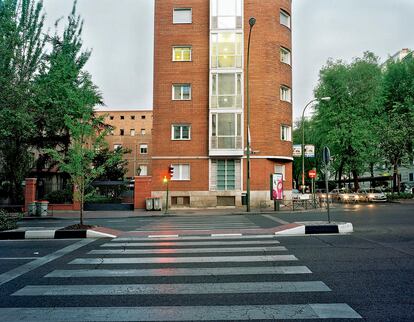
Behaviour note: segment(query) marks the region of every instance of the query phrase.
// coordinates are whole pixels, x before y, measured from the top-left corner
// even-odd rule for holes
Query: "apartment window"
[[[211,24],[213,29],[233,29],[242,28],[242,15],[243,9],[242,4],[242,0],[211,0]]]
[[[281,62],[285,63],[290,65],[291,63],[291,52],[287,48],[281,47],[280,50],[280,58]]]
[[[414,181],[414,173],[409,173],[409,181]]]
[[[146,119],[146,117],[147,116],[143,115],[142,114],[141,119]]]
[[[230,32],[220,32],[218,33],[211,33],[211,68],[242,68],[242,33]]]
[[[178,181],[183,180],[190,180],[190,165],[188,164],[172,164],[174,171],[173,175],[172,180]]]
[[[211,91],[210,108],[242,108],[242,78],[241,73],[215,73],[211,75],[212,79],[211,84],[212,88]]]
[[[214,113],[211,117],[212,123],[211,130],[212,128],[211,147],[213,149],[242,149],[241,125],[242,127],[241,113]]]
[[[139,171],[140,169],[139,176],[147,176],[148,174],[148,169],[147,165],[139,165]]]
[[[182,62],[187,62],[192,60],[192,47],[190,46],[175,46],[177,47],[173,47],[173,55],[172,59],[173,61]]]
[[[283,181],[286,181],[285,174],[285,165],[275,165],[274,170],[275,173],[281,173],[283,178]]]
[[[176,24],[188,24],[192,23],[192,9],[190,8],[174,8],[173,11],[173,23]]]
[[[291,127],[286,125],[281,125],[281,140],[284,141],[291,141]]]
[[[135,136],[136,134],[135,129],[130,129],[130,136]]]
[[[190,140],[191,138],[191,126],[189,125],[172,125],[172,140]]]
[[[146,144],[140,144],[140,154],[147,154],[148,152],[148,145]]]
[[[291,89],[289,87],[282,85],[280,88],[280,98],[282,101],[291,102]]]
[[[124,129],[120,129],[120,135],[123,136],[124,136]]]
[[[121,144],[114,144],[113,147],[114,150],[116,150],[123,147],[122,146]]]
[[[281,24],[289,28],[291,27],[291,23],[290,14],[283,10],[280,10],[280,24]]]
[[[141,129],[141,135],[145,135],[146,134],[146,130],[145,129]]]
[[[110,116],[110,120],[113,120],[114,118],[114,116]]]
[[[124,116],[122,114],[120,117],[121,120],[124,120]]]
[[[191,100],[191,84],[175,84],[173,85],[172,96],[173,96],[172,99],[175,100]]]
[[[131,120],[135,120],[135,115],[131,115]]]

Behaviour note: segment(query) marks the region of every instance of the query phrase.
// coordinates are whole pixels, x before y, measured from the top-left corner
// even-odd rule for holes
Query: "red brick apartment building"
[[[292,82],[291,51],[291,0],[155,0],[154,96],[153,111],[152,196],[165,196],[166,188],[162,180],[170,165],[174,165],[174,175],[169,185],[171,206],[209,207],[224,206],[241,206],[241,194],[246,191],[246,146],[247,134],[245,73],[250,16],[258,20],[252,31],[250,56],[251,148],[251,205],[255,207],[270,202],[269,185],[269,175],[276,172],[284,174],[284,188],[288,193],[292,187],[292,144],[291,140],[292,110],[291,94]]]
[[[106,115],[105,119],[105,123],[114,127],[112,133],[105,138],[111,151],[121,146],[132,151],[124,156],[128,163],[128,169],[125,177],[132,178],[137,175],[143,176],[147,176],[151,174],[152,135],[152,128],[153,118],[152,110],[143,110],[111,111],[97,111],[95,115]]]

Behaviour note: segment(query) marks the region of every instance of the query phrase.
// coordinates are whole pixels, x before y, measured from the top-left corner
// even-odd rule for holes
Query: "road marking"
[[[289,222],[283,220],[277,217],[275,217],[271,215],[262,215],[262,216],[267,218],[271,220],[279,223],[285,225],[285,224],[289,224]]]
[[[223,234],[223,236],[183,236],[169,239],[169,241],[192,240],[228,240],[253,239],[273,239],[276,237],[273,235],[252,235],[234,236],[230,234]],[[148,241],[148,238],[144,237],[122,237],[118,238],[114,238],[111,242],[116,242],[137,241]],[[276,239],[275,242],[277,242]]]
[[[96,240],[94,239],[83,239],[77,242],[46,256],[38,258],[35,260],[20,266],[16,268],[4,273],[0,275],[0,286],[24,274],[45,264],[63,256],[90,243]]]
[[[187,257],[159,257],[137,258],[132,257],[128,258],[81,258],[75,259],[68,264],[92,265],[101,264],[145,264],[143,263],[160,264],[185,263],[207,263],[230,262],[259,262],[288,261],[294,261],[299,260],[293,255],[264,255],[260,256],[231,256]]]
[[[258,245],[267,244],[278,244],[279,242],[275,240],[270,240],[256,241],[254,240],[248,241],[205,241],[195,242],[190,241],[168,242],[170,241],[160,242],[156,241],[152,242],[147,242],[137,243],[133,242],[129,243],[106,243],[100,246],[103,247],[139,247],[154,246],[158,247],[169,246],[199,246],[206,245],[204,246],[215,245],[237,245],[235,246],[242,245],[251,245],[260,244]]]
[[[132,295],[177,294],[229,294],[252,293],[280,293],[303,292],[326,292],[331,290],[326,284],[320,281],[305,281],[303,282],[250,282],[228,283],[202,283],[180,284],[142,284],[90,285],[59,285],[28,285],[12,294],[12,296],[69,296],[78,295],[82,296],[101,295]]]
[[[178,237],[178,235],[149,235],[148,238],[167,238],[174,237]]]
[[[106,322],[111,321],[191,321],[200,320],[198,321],[239,320],[243,321],[252,320],[276,320],[299,319],[320,319],[324,318],[335,319],[349,319],[353,318],[358,319],[363,318],[349,306],[343,303],[337,303],[333,304],[308,304],[286,305],[245,305],[223,306],[163,306],[141,307],[71,307],[31,308],[0,308],[0,321],[10,322],[21,321],[25,322],[32,321],[34,317],[41,317],[41,321],[46,321],[61,322],[70,320],[75,322],[96,321]]]
[[[175,249],[171,248],[157,249],[108,249],[92,250],[87,254],[120,254],[118,255],[127,254],[167,254],[194,253],[222,253],[253,252],[265,252],[284,251],[288,250],[283,246],[276,246],[274,247],[248,247],[212,248],[191,248]]]
[[[242,234],[240,233],[236,233],[232,234],[211,234],[212,237],[229,237],[238,236],[242,236]]]
[[[247,275],[270,274],[311,274],[312,272],[305,266],[285,266],[263,267],[229,267],[207,268],[172,268],[150,269],[100,269],[68,270],[56,270],[46,275],[45,278],[62,278],[99,277],[138,277],[161,276],[211,276],[234,275]]]
[[[39,259],[39,257],[0,257],[0,260],[24,260]]]

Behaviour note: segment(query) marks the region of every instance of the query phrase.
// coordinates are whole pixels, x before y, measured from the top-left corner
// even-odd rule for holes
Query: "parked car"
[[[326,190],[324,189],[317,189],[316,192],[317,198],[318,198],[320,202],[326,202],[327,197]],[[328,196],[330,202],[332,202],[332,193],[329,193]]]
[[[367,189],[362,189],[358,190],[358,194],[361,201],[372,202],[383,202],[387,201],[387,198],[384,192],[379,188],[369,188]]]
[[[359,200],[359,196],[357,193],[353,193],[352,191],[342,188],[344,189],[333,189],[331,192],[333,200],[335,200],[339,202],[347,203],[352,202],[358,202]]]
[[[310,199],[310,195],[305,193],[306,194],[302,194],[299,190],[295,189],[292,189],[292,200],[308,200]]]

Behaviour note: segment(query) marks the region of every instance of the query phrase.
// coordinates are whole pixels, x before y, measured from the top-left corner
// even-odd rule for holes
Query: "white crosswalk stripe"
[[[352,319],[362,317],[346,303],[329,303],[287,304],[278,300],[287,293],[298,294],[298,302],[304,294],[329,294],[331,288],[322,281],[312,280],[312,272],[308,267],[297,265],[298,259],[276,240],[271,236],[232,236],[230,237],[176,237],[148,239],[139,237],[127,238],[116,238],[92,250],[85,252],[83,256],[69,260],[65,269],[51,271],[38,283],[24,286],[10,295],[22,301],[40,297],[55,298],[63,298],[61,302],[69,302],[71,298],[94,299],[110,298],[110,304],[103,307],[91,306],[89,300],[85,302],[85,306],[76,307],[34,307],[0,308],[0,321],[32,321],[34,317],[41,317],[42,321],[181,321],[257,320],[318,319]],[[228,305],[208,304],[208,299],[214,300],[218,295],[236,302]],[[275,295],[262,304],[252,303],[242,299],[257,293],[257,301],[261,301],[261,296]],[[163,305],[157,305],[156,299],[143,306],[139,297],[154,297]],[[173,304],[176,296],[188,298],[184,303]],[[133,297],[133,306],[124,306],[127,297]],[[167,307],[160,296],[169,299]]]

